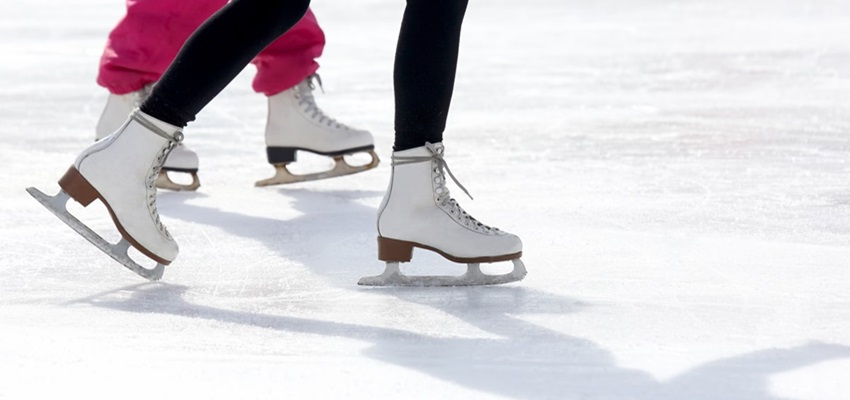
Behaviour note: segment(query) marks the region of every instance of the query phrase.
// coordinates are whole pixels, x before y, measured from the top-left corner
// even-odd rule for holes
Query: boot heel
[[[59,181],[60,187],[73,199],[85,207],[98,198],[98,193],[94,188],[79,172],[76,168],[72,166],[68,170]]]
[[[378,237],[378,259],[387,262],[408,262],[412,259],[413,249],[413,244],[409,242],[401,241],[382,237]]]

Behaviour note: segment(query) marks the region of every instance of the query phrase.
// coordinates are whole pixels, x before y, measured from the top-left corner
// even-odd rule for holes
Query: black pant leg
[[[400,151],[422,146],[427,142],[441,142],[449,110],[455,78],[462,21],[468,4],[468,0],[408,0],[400,31],[395,60],[394,75],[395,99],[395,136],[394,151]]]
[[[196,115],[263,49],[293,26],[302,18],[309,6],[310,0],[234,0],[211,17],[192,34],[146,100],[140,105],[142,111],[158,119],[176,126],[184,126],[195,119]]]

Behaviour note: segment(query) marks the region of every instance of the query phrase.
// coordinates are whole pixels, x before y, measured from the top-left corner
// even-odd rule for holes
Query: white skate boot
[[[195,191],[201,186],[197,175],[199,164],[198,158],[196,153],[181,143],[169,155],[156,181],[156,187],[176,191]],[[142,90],[122,95],[110,94],[105,108],[98,122],[96,129],[96,140],[99,140],[111,134],[121,127],[131,112],[138,107],[144,98],[150,94],[153,84],[145,86]],[[189,184],[182,184],[174,182],[169,177],[168,172],[177,172],[189,174],[193,181]]]
[[[383,275],[361,278],[359,285],[381,286],[388,285],[415,286],[462,286],[500,284],[521,280],[527,273],[520,259],[522,252],[522,243],[517,236],[483,224],[465,212],[450,195],[446,185],[446,173],[466,192],[453,176],[443,158],[444,147],[441,143],[433,144],[427,142],[426,146],[393,153],[393,170],[390,184],[378,213],[378,258],[388,263]],[[411,261],[414,248],[430,250],[453,262],[469,264],[467,272],[461,276],[406,276],[399,271],[399,263]],[[481,271],[478,264],[512,260],[514,271],[501,275],[485,275]]]
[[[27,188],[28,192],[67,224],[97,247],[128,268],[147,279],[158,280],[162,275],[165,266],[177,257],[178,246],[161,222],[156,207],[156,189],[154,182],[167,156],[182,140],[181,130],[135,110],[123,126],[111,135],[95,143],[81,153],[59,182],[61,189],[57,195],[50,197],[34,188]],[[67,211],[66,204],[70,197],[86,207],[98,198],[108,210],[122,238],[117,244],[110,244],[73,216]],[[156,267],[152,269],[143,268],[129,257],[127,251],[130,246],[156,262]]]
[[[328,117],[317,107],[313,94],[313,78],[321,84],[320,78],[314,74],[294,87],[268,98],[269,109],[266,135],[267,155],[269,163],[275,167],[275,177],[256,182],[256,186],[264,186],[316,180],[362,172],[376,167],[380,161],[374,150],[373,138],[370,132],[351,128]],[[287,168],[288,163],[296,162],[296,151],[306,151],[316,154],[332,157],[335,162],[334,168],[323,172],[299,175],[292,174]],[[344,161],[344,156],[363,152],[370,154],[372,159],[367,165],[353,166]]]

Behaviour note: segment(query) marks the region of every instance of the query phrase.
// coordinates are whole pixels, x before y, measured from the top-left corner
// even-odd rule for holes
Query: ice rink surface
[[[329,38],[321,68],[326,92],[317,103],[338,120],[373,131],[383,164],[369,173],[327,181],[259,189],[252,182],[272,175],[264,153],[265,100],[250,90],[251,66],[187,128],[187,144],[200,154],[202,188],[196,193],[159,192],[159,210],[182,249],[161,283],[146,283],[106,257],[31,199],[23,189],[32,185],[54,194],[57,180],[91,139],[107,93],[93,82],[105,36],[124,11],[119,0],[30,0],[0,2],[0,156],[3,162],[0,258],[0,399],[108,398],[303,399],[805,399],[850,399],[850,40],[850,4],[845,0],[616,0],[472,0],[465,23],[458,80],[445,142],[451,169],[477,200],[453,193],[476,218],[522,236],[529,275],[523,282],[499,287],[428,289],[363,289],[355,282],[384,268],[376,259],[375,212],[388,181],[392,134],[392,59],[403,0],[315,0],[313,7]],[[419,252],[408,273],[461,273],[461,267]],[[109,238],[117,238],[102,207],[71,210]],[[302,169],[324,169],[326,160],[302,156]]]

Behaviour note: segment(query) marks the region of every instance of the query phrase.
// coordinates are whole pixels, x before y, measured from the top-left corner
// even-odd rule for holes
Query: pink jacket
[[[127,0],[127,14],[110,33],[101,60],[97,83],[115,94],[123,94],[139,90],[147,84],[157,81],[172,61],[187,38],[210,16],[227,4],[227,0]],[[325,36],[312,13],[309,9],[301,21],[261,52],[252,62],[259,69],[253,83],[254,90],[267,95],[273,95],[294,86],[316,71],[319,66],[316,60],[322,53],[325,43]]]

